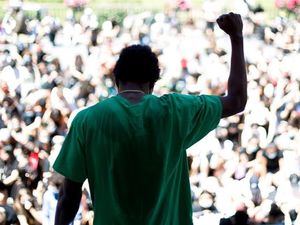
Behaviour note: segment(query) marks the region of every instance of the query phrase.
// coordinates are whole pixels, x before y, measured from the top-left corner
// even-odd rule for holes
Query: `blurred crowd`
[[[159,96],[173,92],[198,95],[202,94],[225,95],[228,78],[231,52],[229,38],[216,26],[215,19],[229,7],[216,0],[205,0],[196,14],[190,2],[178,0],[176,5],[168,4],[164,12],[158,13],[145,12],[137,14],[128,14],[120,24],[113,20],[99,24],[96,13],[86,7],[77,19],[71,9],[63,20],[37,12],[35,17],[28,19],[21,4],[13,5],[2,18],[0,31],[0,225],[11,224],[32,225],[53,224],[59,188],[64,178],[53,172],[52,167],[74,115],[80,110],[112,96],[117,93],[112,71],[121,49],[126,46],[139,43],[151,46],[159,58],[161,69],[161,78],[155,87],[154,94]],[[231,225],[236,224],[300,224],[300,112],[300,19],[278,17],[268,21],[264,9],[243,1],[231,1],[230,7],[243,16],[245,54],[248,76],[248,102],[244,113],[221,120],[218,128],[188,150],[188,157],[193,204],[194,224]],[[88,184],[84,184],[81,205],[73,224],[92,224],[93,214]]]

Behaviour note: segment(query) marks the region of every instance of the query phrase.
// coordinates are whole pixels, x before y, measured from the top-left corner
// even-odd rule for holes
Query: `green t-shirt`
[[[101,102],[78,113],[73,121],[69,132],[64,142],[60,153],[54,165],[54,169],[69,179],[78,182],[82,182],[87,178],[89,182],[95,215],[94,225],[192,225],[192,217],[191,198],[186,149],[198,141],[219,124],[222,109],[220,97],[207,95],[197,96],[174,94],[169,94],[161,97],[157,97],[153,95],[146,95],[138,104],[132,104],[124,98],[118,95]]]

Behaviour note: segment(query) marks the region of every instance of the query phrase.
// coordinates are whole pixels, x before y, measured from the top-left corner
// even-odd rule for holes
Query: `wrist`
[[[232,47],[237,46],[241,47],[242,45],[243,47],[243,38],[241,37],[231,37],[230,39],[231,41],[231,45]]]
[[[230,35],[230,38],[232,42],[239,42],[243,41],[243,36],[240,32],[240,34],[234,34]]]

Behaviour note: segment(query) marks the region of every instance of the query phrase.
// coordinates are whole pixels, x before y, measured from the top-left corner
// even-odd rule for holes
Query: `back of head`
[[[118,87],[120,82],[126,83],[124,82],[145,83],[150,83],[150,85],[154,86],[154,83],[159,79],[159,75],[160,71],[159,66],[158,59],[149,46],[141,45],[132,45],[123,49],[117,62],[114,69],[114,74],[116,81]]]
[[[249,221],[249,217],[246,211],[237,211],[235,214],[235,225],[245,225],[249,224],[248,221]]]

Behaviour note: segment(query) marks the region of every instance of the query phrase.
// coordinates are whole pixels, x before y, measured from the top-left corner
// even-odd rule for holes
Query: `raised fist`
[[[243,23],[240,15],[239,14],[235,14],[231,12],[228,14],[224,14],[220,16],[217,20],[217,22],[220,28],[230,36],[242,36]]]

